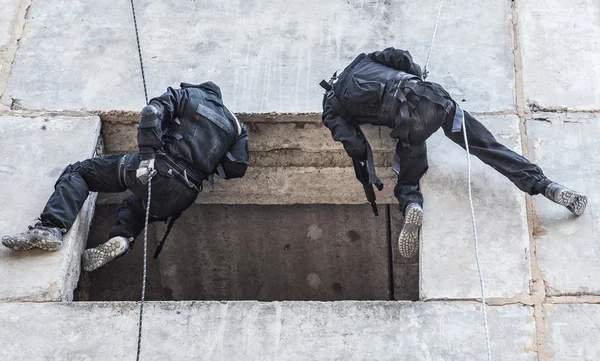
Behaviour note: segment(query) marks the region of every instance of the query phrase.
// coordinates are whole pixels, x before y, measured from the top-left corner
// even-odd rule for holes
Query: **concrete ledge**
[[[322,124],[320,114],[298,115],[283,114],[279,115],[241,115],[239,119],[245,123],[249,131],[249,144],[251,167],[352,167],[351,161],[340,143],[333,140],[329,129]],[[131,122],[122,115],[120,121],[108,120],[103,122],[103,134],[105,141],[107,153],[129,153],[138,151],[137,144],[137,132],[135,125],[139,120],[139,116],[132,116]],[[377,126],[362,126],[363,130],[372,147],[376,166],[391,167],[397,141],[389,137],[390,129],[382,126],[380,134]]]
[[[471,302],[439,302],[417,303],[391,302],[277,302],[269,303],[247,302],[157,302],[148,304],[145,312],[142,358],[146,360],[175,360],[198,359],[208,360],[337,361],[373,360],[468,361],[485,359],[486,353],[482,317],[479,304]],[[135,357],[138,313],[137,303],[96,303],[24,304],[0,304],[0,329],[9,330],[0,340],[0,348],[9,360],[28,361],[46,360],[51,354],[54,359],[107,360],[118,360]],[[492,349],[499,359],[515,361],[536,361],[533,313],[531,307],[512,305],[500,307],[489,307]],[[31,340],[43,340],[32,347]]]
[[[0,116],[0,152],[3,156],[0,165],[0,235],[22,232],[38,217],[53,189],[54,182],[66,165],[93,156],[95,152],[100,129],[100,119],[94,116],[78,118],[59,116],[42,116],[29,118],[12,116]],[[12,252],[0,244],[0,301],[56,301],[71,300],[79,278],[80,268],[80,255],[84,247],[93,213],[95,196],[91,196],[86,203],[71,231],[64,236],[64,244],[61,250],[51,253],[37,250],[26,252]]]

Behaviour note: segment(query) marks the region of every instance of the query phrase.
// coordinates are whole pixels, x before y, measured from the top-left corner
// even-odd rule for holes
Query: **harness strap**
[[[159,153],[158,157],[163,161],[171,168],[169,172],[175,176],[189,187],[196,190],[200,190],[202,186],[202,181],[207,178],[205,175],[197,172],[190,167],[183,161],[177,161],[172,159],[165,153]]]
[[[398,101],[396,106],[391,108],[392,114],[390,114],[393,120],[397,118],[397,113],[399,113],[400,123],[394,128],[389,136],[399,139],[401,147],[403,151],[409,151],[411,147],[409,139],[410,129],[410,113],[406,96],[402,90],[406,87],[410,87],[409,84],[413,84],[420,79],[413,75],[401,73],[399,77],[400,78],[395,92],[393,95]]]

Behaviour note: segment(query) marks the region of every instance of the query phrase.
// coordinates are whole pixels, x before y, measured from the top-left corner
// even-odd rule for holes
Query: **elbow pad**
[[[160,126],[160,119],[158,110],[154,105],[149,104],[142,109],[141,114],[141,120],[138,128],[154,128]]]

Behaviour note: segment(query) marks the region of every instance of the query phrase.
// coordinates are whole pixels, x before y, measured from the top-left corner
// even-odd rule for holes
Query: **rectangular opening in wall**
[[[206,205],[194,204],[176,222],[158,259],[152,259],[151,255],[166,229],[165,223],[153,223],[149,228],[147,300],[256,300],[263,301],[308,300],[326,301],[339,300],[418,300],[418,255],[410,259],[403,259],[396,255],[397,240],[401,219],[395,210],[398,205],[380,205],[381,215],[375,218],[369,205]],[[140,296],[142,274],[143,236],[139,236],[130,253],[93,272],[83,272],[75,296],[77,300],[104,301],[138,300]],[[94,247],[106,241],[119,206],[115,204],[97,205],[87,247]]]

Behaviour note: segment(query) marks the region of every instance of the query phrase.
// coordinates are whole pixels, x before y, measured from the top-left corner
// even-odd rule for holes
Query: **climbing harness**
[[[463,115],[462,120],[462,127],[467,155],[468,177],[468,192],[471,214],[476,262],[478,272],[482,301],[482,310],[484,321],[485,336],[486,340],[488,361],[492,361],[491,347],[490,343],[485,294],[483,277],[480,265],[477,231],[472,195],[471,174],[471,170],[470,151],[466,131],[465,118]],[[440,0],[440,3],[432,38],[429,49],[428,54],[423,73],[423,80],[429,75],[428,66],[437,30],[441,12],[444,0]],[[458,104],[456,107],[458,112]]]
[[[152,175],[149,176],[148,183],[148,196],[147,200],[144,233],[144,245],[143,268],[143,275],[141,296],[138,329],[138,339],[137,346],[136,361],[140,361],[142,335],[143,315],[145,299],[145,295],[147,271],[147,245],[148,243],[147,238],[151,198],[151,193]],[[146,104],[149,104],[148,99],[146,83],[143,64],[136,17],[134,4],[134,0],[131,0],[131,5],[134,25],[139,58]]]

